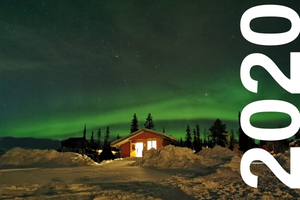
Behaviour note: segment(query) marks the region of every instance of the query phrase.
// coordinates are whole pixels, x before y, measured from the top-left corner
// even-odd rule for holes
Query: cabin
[[[169,145],[176,141],[178,141],[177,139],[164,133],[159,132],[148,129],[141,129],[117,140],[111,143],[111,147],[115,147],[121,151],[121,158],[130,157],[142,157],[143,155],[143,151],[145,150],[154,149],[158,149],[164,146],[165,146]]]
[[[81,137],[82,138],[70,138],[61,142],[61,152],[74,152],[82,154],[85,154],[87,150],[90,146],[90,144],[85,138]]]

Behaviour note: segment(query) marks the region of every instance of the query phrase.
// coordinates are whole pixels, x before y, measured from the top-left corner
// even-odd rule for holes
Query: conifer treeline
[[[97,134],[97,142],[95,142],[94,137],[94,132],[92,131],[90,142],[91,148],[97,149],[101,149],[102,148],[100,140],[101,140],[101,130],[99,127]],[[104,139],[103,148],[106,148],[110,146],[110,142],[109,141],[110,136],[109,125],[106,130]],[[86,126],[85,124],[83,134],[83,138],[86,139]]]
[[[180,138],[177,144],[179,146],[191,148],[197,152],[201,150],[203,146],[212,148],[217,145],[219,145],[223,147],[227,147],[233,150],[236,143],[237,143],[233,129],[229,133],[226,130],[226,124],[222,124],[222,121],[219,119],[217,119],[209,129],[209,133],[205,128],[203,131],[200,131],[200,127],[198,123],[196,124],[195,128],[191,129],[189,125],[187,125],[185,139]],[[238,142],[239,146],[239,150],[244,152],[253,147],[254,141],[246,135],[243,131],[240,125],[238,132],[239,140]],[[155,126],[150,112],[144,124],[145,128],[154,130]],[[138,120],[136,114],[134,114],[133,119],[131,123],[131,133],[139,130],[138,125]],[[165,128],[164,126],[162,132],[165,133]],[[240,121],[240,112],[238,117]]]
[[[221,119],[217,119],[209,129],[209,133],[205,128],[202,132],[198,123],[192,129],[188,124],[186,128],[185,140],[182,139],[182,136],[179,140],[175,145],[183,147],[187,147],[192,149],[197,152],[199,151],[204,147],[208,147],[212,148],[217,145],[224,147],[229,147],[232,151],[237,141],[236,141],[234,133],[232,129],[227,137],[228,132],[226,130],[226,124],[222,124]],[[110,136],[109,125],[106,130],[104,138],[103,147],[102,147],[100,142],[101,138],[101,130],[99,127],[97,134],[97,142],[94,141],[94,136],[92,131],[92,133],[90,142],[93,148],[105,148],[110,146],[109,140]],[[240,126],[238,131],[239,139],[238,144],[239,142],[239,149],[244,152],[251,148],[255,142],[246,135],[243,131]],[[143,126],[148,129],[155,130],[155,126],[154,123],[153,118],[150,113],[149,113]],[[134,114],[131,123],[130,133],[132,133],[139,130],[138,119],[135,113]],[[86,124],[83,133],[83,137],[86,138]],[[238,116],[239,122],[239,126],[240,124],[240,111]],[[122,138],[118,133],[117,138],[118,139]],[[162,132],[165,133],[165,128],[164,126]]]

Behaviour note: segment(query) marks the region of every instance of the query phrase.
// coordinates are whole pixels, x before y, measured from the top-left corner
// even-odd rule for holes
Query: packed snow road
[[[157,199],[177,199],[181,197],[185,199],[194,199],[183,192],[177,189],[170,187],[166,187],[158,184],[160,180],[169,178],[180,171],[186,174],[190,174],[191,170],[184,170],[170,169],[161,170],[153,168],[146,168],[135,166],[129,166],[136,161],[131,159],[127,160],[118,160],[100,165],[57,168],[35,168],[13,169],[4,169],[0,170],[0,199],[13,199],[17,198],[26,199]]]

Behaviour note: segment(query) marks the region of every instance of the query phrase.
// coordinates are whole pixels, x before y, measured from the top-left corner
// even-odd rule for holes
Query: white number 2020
[[[276,5],[263,5],[250,8],[242,15],[240,26],[241,32],[245,39],[252,43],[260,45],[269,46],[282,45],[291,42],[298,37],[300,30],[300,19],[297,13],[288,7]],[[261,100],[249,104],[244,108],[241,114],[241,126],[244,132],[250,137],[260,140],[272,141],[286,139],[294,135],[299,129],[300,114],[297,108],[293,105],[284,101],[274,100]],[[253,80],[250,75],[251,68],[257,65],[262,67],[267,70],[277,83],[287,91],[293,94],[300,93],[300,52],[290,52],[290,78],[287,78],[270,58],[260,53],[254,53],[247,56],[241,64],[240,75],[242,83],[246,89],[257,94],[258,86],[257,81]],[[257,188],[258,181],[258,177],[251,173],[250,168],[252,161],[257,160],[263,161],[282,182],[291,188],[300,188],[300,158],[300,147],[292,147],[290,150],[290,174],[287,173],[270,153],[262,149],[255,148],[247,151],[242,158],[240,168],[242,178],[249,186]],[[260,112],[279,112],[288,114],[291,118],[291,123],[287,128],[267,129],[253,127],[250,122],[250,117],[254,114]],[[288,19],[291,23],[291,29],[284,33],[261,33],[253,32],[250,27],[250,23],[252,19],[262,17],[282,17]]]

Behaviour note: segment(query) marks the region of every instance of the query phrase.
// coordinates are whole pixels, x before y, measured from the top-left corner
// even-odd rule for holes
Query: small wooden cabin
[[[134,132],[127,136],[121,138],[111,143],[111,147],[114,147],[120,150],[121,150],[121,158],[130,157],[142,157],[144,152],[142,151],[152,149],[150,148],[158,149],[164,146],[166,146],[177,140],[177,139],[164,133],[159,132],[148,129],[141,129],[135,132]]]

